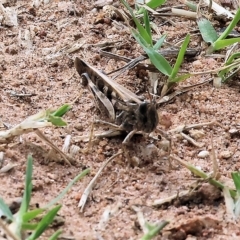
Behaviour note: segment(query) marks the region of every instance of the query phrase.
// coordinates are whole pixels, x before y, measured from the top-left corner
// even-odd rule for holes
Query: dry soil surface
[[[160,140],[154,140],[145,136],[132,137],[132,145],[128,149],[133,161],[129,162],[124,155],[117,157],[108,164],[98,179],[82,213],[77,205],[85,188],[105,161],[122,149],[123,137],[104,138],[92,143],[87,152],[82,151],[89,146],[78,138],[90,133],[93,120],[102,117],[89,90],[80,84],[80,78],[74,67],[74,58],[78,56],[97,68],[107,73],[125,65],[124,62],[102,56],[99,51],[103,46],[108,46],[107,51],[129,58],[140,56],[143,52],[132,36],[125,22],[111,11],[107,10],[93,1],[67,1],[53,0],[46,4],[36,1],[20,1],[8,1],[3,6],[16,9],[18,26],[6,26],[3,21],[0,32],[0,126],[2,131],[12,127],[28,117],[45,109],[56,108],[65,103],[72,103],[72,108],[64,117],[67,123],[66,128],[48,127],[40,129],[61,150],[66,136],[72,136],[71,144],[80,147],[80,151],[74,156],[74,163],[69,167],[60,156],[49,152],[52,149],[33,132],[16,137],[7,143],[1,143],[0,149],[4,154],[2,167],[8,164],[16,165],[12,170],[1,174],[0,196],[9,203],[23,194],[26,159],[29,154],[33,155],[34,163],[32,205],[38,204],[43,206],[59,194],[76,175],[86,168],[90,168],[91,173],[74,185],[61,202],[62,206],[59,214],[64,221],[62,226],[64,239],[140,239],[144,233],[138,218],[140,212],[149,223],[157,223],[163,220],[170,222],[155,239],[240,239],[239,221],[234,221],[226,212],[224,199],[220,191],[193,175],[183,166],[172,159],[172,169],[169,168],[168,153],[163,149],[169,147],[167,142],[157,129],[152,135]],[[240,152],[238,148],[240,141],[239,127],[240,107],[238,86],[223,85],[219,88],[214,87],[211,82],[175,97],[172,101],[162,105],[158,110],[161,120],[157,128],[167,132],[172,141],[171,154],[196,166],[207,173],[213,172],[212,149],[215,151],[219,167],[220,181],[232,186],[231,172],[239,169]],[[223,58],[205,57],[201,36],[194,31],[197,27],[196,21],[185,18],[173,17],[164,18],[150,17],[160,34],[167,33],[167,42],[178,45],[188,32],[191,32],[190,48],[201,49],[197,56],[185,59],[181,70],[193,72],[199,72],[216,68],[222,65]],[[146,93],[149,88],[148,76],[145,71],[139,71],[134,67],[121,75],[115,80],[137,94],[149,98]],[[217,120],[214,124],[184,131],[186,135],[195,139],[197,145],[190,142],[178,132],[169,132],[180,126],[210,122]],[[201,74],[184,81],[180,86],[190,86],[212,78],[209,74]],[[164,199],[179,193],[179,197],[160,206],[153,206],[156,200]],[[103,1],[103,6],[108,3],[118,9],[123,8],[119,1]],[[94,127],[94,132],[107,130],[107,127]],[[164,6],[179,5],[180,2],[170,1]],[[190,191],[184,198],[180,196],[183,191]],[[47,239],[52,229],[42,239]],[[173,65],[176,58],[169,59]]]

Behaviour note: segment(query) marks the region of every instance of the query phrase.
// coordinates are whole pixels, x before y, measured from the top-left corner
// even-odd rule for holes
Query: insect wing
[[[90,89],[90,90],[93,94],[96,99],[97,103],[98,108],[99,106],[100,111],[102,111],[102,107],[100,106],[104,105],[105,109],[106,109],[110,119],[113,121],[115,120],[115,111],[111,102],[96,86],[90,79],[90,78],[86,76],[87,74],[83,76],[86,77],[88,81],[88,85]],[[103,105],[100,105],[101,104]]]
[[[93,75],[93,74],[100,78],[106,85],[111,87],[124,102],[129,102],[142,103],[142,102],[139,98],[139,97],[129,90],[116,82],[110,79],[110,78],[94,67],[89,65],[85,62],[77,57],[76,56],[75,62],[75,66],[77,70],[80,75],[86,72],[90,75],[89,76]]]

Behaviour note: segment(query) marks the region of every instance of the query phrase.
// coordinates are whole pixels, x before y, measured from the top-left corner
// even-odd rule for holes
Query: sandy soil
[[[13,170],[1,175],[0,196],[8,202],[22,196],[26,161],[28,154],[32,154],[34,161],[34,189],[32,197],[32,204],[39,203],[41,207],[60,193],[75,176],[88,166],[92,172],[72,187],[71,191],[63,199],[60,214],[64,218],[63,231],[64,239],[139,239],[144,235],[133,207],[137,206],[147,221],[155,223],[165,219],[171,222],[155,239],[239,239],[239,221],[233,222],[226,213],[224,200],[220,191],[201,181],[196,185],[197,179],[184,167],[173,161],[174,169],[170,170],[166,152],[161,149],[162,140],[157,130],[154,134],[160,141],[154,141],[144,136],[135,136],[132,141],[131,153],[139,163],[133,167],[124,156],[116,157],[102,173],[90,196],[82,214],[79,210],[78,203],[85,188],[106,159],[117,153],[121,149],[123,137],[105,138],[98,141],[85,153],[77,153],[73,166],[67,166],[62,159],[48,156],[50,148],[33,133],[22,135],[21,141],[17,138],[7,144],[0,144],[0,150],[5,153],[3,167],[9,163],[16,164]],[[70,134],[73,138],[72,144],[78,145],[82,151],[88,144],[75,140],[80,136],[89,134],[93,120],[101,116],[88,89],[82,87],[73,63],[76,56],[82,58],[99,69],[110,72],[126,63],[103,57],[99,53],[100,43],[111,43],[110,52],[134,59],[142,53],[123,21],[112,17],[111,13],[103,11],[102,7],[96,7],[96,1],[62,1],[54,0],[36,7],[32,7],[32,1],[23,0],[21,1],[11,1],[3,6],[15,8],[18,14],[18,26],[0,26],[0,126],[3,131],[6,125],[11,127],[41,110],[72,102],[79,97],[65,117],[69,126],[62,128],[43,128],[43,133],[57,146],[62,149],[65,137]],[[196,124],[217,120],[222,126],[215,124],[199,128],[197,132],[185,132],[195,137],[202,136],[197,141],[202,146],[196,147],[178,134],[171,134],[172,142],[171,153],[209,173],[214,170],[209,156],[202,158],[198,155],[202,150],[211,151],[211,135],[219,164],[220,180],[231,184],[230,173],[239,169],[239,120],[240,114],[239,87],[226,85],[216,88],[210,83],[194,89],[176,98],[158,109],[160,115],[166,118],[168,123],[157,127],[168,131],[181,125]],[[168,34],[167,41],[174,44],[182,40],[189,31],[197,28],[196,22],[191,20],[171,17],[172,23],[159,18],[152,18],[160,32]],[[119,76],[116,81],[140,95],[144,95],[149,87],[145,71],[141,74],[134,68]],[[224,60],[204,56],[204,45],[201,54],[184,62],[182,69],[186,71],[197,72],[216,68],[222,64]],[[154,200],[166,198],[185,190],[190,190],[197,186],[194,193],[186,198],[170,202],[161,207],[153,207]],[[184,82],[180,86],[189,86],[209,79],[211,75],[199,75]],[[190,47],[199,47],[202,41],[201,37],[195,34],[191,39]],[[154,153],[147,157],[140,153],[152,148]],[[105,222],[103,216],[108,210],[112,212],[109,220]],[[77,50],[70,53],[66,51],[75,44],[79,44]],[[108,2],[118,8],[122,5],[118,1]],[[32,96],[18,97],[14,93],[32,94]],[[95,131],[102,131],[103,127],[96,127]],[[175,1],[166,6],[180,4]],[[232,135],[229,130],[235,130],[236,134]],[[46,233],[45,239],[51,233]],[[174,63],[175,59],[170,60]]]

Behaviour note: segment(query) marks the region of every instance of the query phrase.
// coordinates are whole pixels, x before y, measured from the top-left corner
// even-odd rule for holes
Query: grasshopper
[[[84,86],[88,86],[90,90],[94,96],[96,104],[101,112],[105,112],[108,116],[111,122],[116,123],[114,124],[110,123],[110,122],[98,121],[108,125],[114,127],[118,130],[123,131],[129,133],[123,141],[124,145],[128,143],[133,135],[138,132],[150,133],[157,127],[159,120],[155,102],[143,100],[138,96],[126,88],[114,81],[103,73],[94,67],[88,64],[82,60],[76,57],[75,62],[75,67],[77,71],[82,78],[82,83]]]

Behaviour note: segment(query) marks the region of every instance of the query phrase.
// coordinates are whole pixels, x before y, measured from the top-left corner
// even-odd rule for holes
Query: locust
[[[158,124],[159,120],[158,114],[155,101],[150,101],[144,100],[140,97],[135,94],[131,91],[115,81],[96,68],[77,57],[76,58],[74,64],[76,69],[78,73],[82,79],[82,85],[87,86],[94,96],[95,102],[100,111],[107,115],[110,122],[100,121],[101,122],[108,125],[116,128],[121,131],[128,133],[122,144],[128,144],[135,133],[150,133],[155,130]]]

